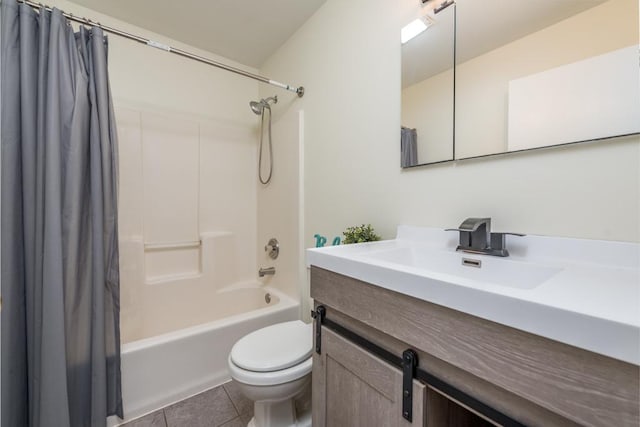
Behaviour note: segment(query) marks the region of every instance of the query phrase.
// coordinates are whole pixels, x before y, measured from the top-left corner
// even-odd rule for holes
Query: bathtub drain
[[[266,293],[265,296],[265,301],[268,305],[271,301],[271,297],[270,293]]]

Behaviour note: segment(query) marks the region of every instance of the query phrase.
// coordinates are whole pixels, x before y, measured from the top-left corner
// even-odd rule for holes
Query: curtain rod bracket
[[[171,51],[171,47],[167,45],[151,40],[148,40],[146,44],[149,46],[153,47],[169,52]]]

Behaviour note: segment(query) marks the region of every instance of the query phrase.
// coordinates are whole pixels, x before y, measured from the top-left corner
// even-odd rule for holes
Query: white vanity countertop
[[[308,249],[307,260],[309,264],[364,281],[394,291],[551,339],[640,366],[640,245],[632,243],[536,236],[507,237],[507,248],[511,255],[506,258],[455,252],[459,234],[432,228],[400,226],[395,240]],[[482,261],[483,268],[459,267],[463,257]],[[519,276],[523,285],[493,284],[491,277],[506,282],[501,272],[511,272],[508,281],[519,282]],[[453,259],[459,261],[450,273],[447,269]],[[422,266],[420,256],[431,261]],[[474,269],[484,279],[476,281]],[[419,259],[399,259],[405,255]]]

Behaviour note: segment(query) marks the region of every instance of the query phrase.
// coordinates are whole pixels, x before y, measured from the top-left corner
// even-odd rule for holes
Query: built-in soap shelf
[[[167,275],[151,277],[146,277],[145,282],[146,285],[155,285],[169,283],[174,283],[200,279],[203,275],[200,273],[187,273],[183,274]]]
[[[137,254],[136,259],[122,260],[128,265],[142,273],[139,277],[145,285],[176,284],[181,284],[194,281],[205,283],[230,283],[234,280],[237,273],[235,263],[232,257],[235,252],[235,233],[227,231],[201,232],[199,239],[170,242],[145,242],[141,235],[128,238],[121,238],[121,244],[131,248],[128,253]]]
[[[149,285],[174,285],[178,286],[189,283],[200,283],[218,288],[237,282],[239,278],[238,267],[235,259],[237,242],[237,234],[227,231],[201,232],[198,239],[172,242],[144,242],[144,237],[139,235],[119,237],[121,257],[120,261],[122,279],[129,283]]]
[[[144,246],[145,251],[163,250],[188,248],[199,247],[202,245],[202,240],[195,240],[197,241],[175,242],[151,243],[145,243]]]
[[[145,261],[145,265],[149,264],[149,268],[145,268],[145,284],[152,285],[196,279],[202,277],[201,260],[201,250],[202,240],[175,242],[149,243],[144,243]],[[173,275],[170,271],[176,271]],[[161,271],[157,272],[159,266]]]

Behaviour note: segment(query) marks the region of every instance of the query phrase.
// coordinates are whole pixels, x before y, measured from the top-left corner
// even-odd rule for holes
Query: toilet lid
[[[239,367],[247,370],[259,372],[270,372],[285,369],[300,363],[311,356],[313,343],[312,330],[312,325],[298,320],[272,325],[255,331],[243,337],[233,346],[230,356],[233,363]]]

